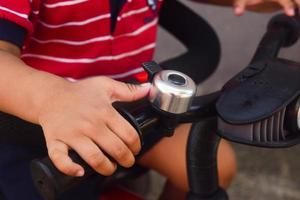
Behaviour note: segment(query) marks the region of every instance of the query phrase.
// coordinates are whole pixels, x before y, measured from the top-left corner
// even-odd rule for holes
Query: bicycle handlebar
[[[56,198],[60,194],[69,188],[74,186],[95,173],[94,171],[89,168],[86,164],[75,152],[71,152],[70,155],[74,162],[81,164],[86,170],[85,176],[80,178],[74,177],[68,177],[57,170],[48,158],[32,161],[32,169],[34,182],[40,193],[46,200],[51,200]],[[292,20],[281,15],[273,19],[270,24],[267,32],[261,42],[251,62],[252,63],[265,59],[273,58],[277,56],[280,49],[282,47],[291,45],[296,42],[299,36],[299,20]],[[163,113],[159,113],[148,104],[144,102],[144,103],[138,105],[144,110],[135,109],[136,105],[131,105],[129,109],[125,109],[121,106],[118,110],[136,129],[139,133],[142,140],[150,131],[148,130],[159,129],[163,129],[163,125],[169,120]],[[191,107],[193,110],[182,115],[177,119],[176,123],[191,122],[196,122],[216,115],[214,104],[217,99],[218,99],[219,93],[214,93],[216,94],[195,98],[193,105]],[[157,137],[164,137],[165,135],[161,134]],[[101,177],[101,178],[105,179],[105,177]]]

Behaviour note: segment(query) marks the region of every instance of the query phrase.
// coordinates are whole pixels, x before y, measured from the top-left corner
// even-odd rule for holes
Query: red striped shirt
[[[14,22],[27,29],[29,33],[22,54],[22,59],[29,65],[37,69],[56,74],[60,76],[78,79],[91,76],[102,75],[110,76],[117,79],[123,79],[132,75],[144,71],[140,66],[142,62],[151,60],[153,55],[155,46],[158,17],[158,13],[150,8],[146,0],[127,0],[119,14],[114,32],[112,34],[110,28],[111,18],[109,0],[11,0],[0,0],[0,17]],[[162,0],[157,3],[159,8]]]

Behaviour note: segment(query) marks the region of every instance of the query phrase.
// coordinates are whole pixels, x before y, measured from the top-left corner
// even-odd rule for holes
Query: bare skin
[[[300,0],[235,0],[234,7],[234,11],[236,15],[243,15],[246,9],[248,8],[252,8],[259,4],[264,4],[277,3],[277,5],[281,6],[285,14],[289,16],[293,16],[297,13],[295,13],[295,8],[300,8]]]
[[[219,5],[224,6],[233,6],[234,10],[234,13],[239,16],[244,14],[246,10],[248,10],[258,12],[273,12],[282,9],[286,15],[290,16],[294,16],[295,14],[295,8],[300,8],[300,0],[192,0],[194,1],[204,3]]]
[[[188,132],[190,128],[190,124],[185,124],[178,127],[173,137],[162,139],[157,145],[144,155],[142,159],[138,163],[155,170],[159,172],[163,175],[168,178],[169,183],[171,184],[179,190],[183,192],[187,192],[188,188],[187,171],[185,163],[186,163],[186,146],[187,142]],[[224,188],[224,189],[228,188],[236,172],[237,166],[234,152],[231,146],[225,141],[221,140],[218,151],[217,160],[218,164],[219,182],[220,186]],[[175,198],[179,200],[181,198]]]
[[[7,42],[0,41],[0,68],[1,72],[0,81],[0,110],[12,114],[32,123],[40,124],[43,128],[49,155],[55,166],[64,173],[71,176],[84,176],[84,169],[69,158],[68,150],[73,149],[97,172],[104,175],[110,175],[116,170],[116,164],[126,167],[132,166],[135,162],[134,157],[140,150],[141,146],[136,131],[117,112],[111,105],[114,101],[131,101],[139,99],[147,95],[149,90],[149,85],[143,87],[130,85],[100,76],[86,79],[73,83],[55,75],[49,73],[36,70],[27,65],[19,58],[20,54],[19,48]],[[155,169],[170,178],[170,182],[183,191],[187,190],[185,159],[185,150],[188,127],[184,126],[176,132],[181,133],[170,139],[165,139],[157,145],[141,160],[141,164]],[[219,161],[220,183],[223,187],[227,187],[235,172],[236,167],[233,151],[226,143],[222,143],[218,157]],[[235,0],[235,8],[245,8],[249,5],[255,5],[266,1],[250,0]],[[291,6],[289,0],[276,0],[284,9]],[[227,3],[234,4],[229,0],[213,0],[209,3],[226,5]],[[170,164],[170,155],[176,155],[176,162],[172,157],[172,162],[179,163],[178,167],[173,169]],[[106,157],[104,151],[117,162],[113,162]],[[165,154],[163,150],[167,145],[170,154]],[[242,11],[235,14],[242,14]]]

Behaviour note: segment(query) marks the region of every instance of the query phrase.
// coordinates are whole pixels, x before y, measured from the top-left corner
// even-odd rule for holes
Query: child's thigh
[[[183,190],[187,192],[188,186],[187,180],[186,159],[186,147],[188,135],[191,125],[189,124],[185,124],[178,127],[175,132],[174,136],[167,138],[163,139],[149,151],[145,154],[139,162],[142,165],[150,168],[156,170],[168,178],[174,185]],[[232,148],[228,143],[221,139],[217,157],[218,161],[219,181],[221,186],[225,188],[228,187],[235,173],[236,169],[236,165],[235,156],[234,152]]]

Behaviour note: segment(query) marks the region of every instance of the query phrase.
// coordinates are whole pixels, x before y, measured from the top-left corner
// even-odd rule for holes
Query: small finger
[[[247,0],[236,0],[234,3],[234,11],[235,15],[240,16],[244,14],[247,2]]]
[[[141,142],[139,136],[137,132],[128,121],[123,118],[114,108],[111,108],[111,114],[110,118],[106,121],[107,126],[124,142],[133,153],[135,155],[137,155],[141,149]]]
[[[102,131],[102,133],[95,134],[93,141],[97,143],[99,147],[109,155],[117,162],[122,166],[127,168],[132,166],[134,164],[135,160],[133,153],[130,150],[125,143],[108,128],[105,129],[107,130]]]
[[[116,168],[116,164],[109,160],[103,153],[95,143],[89,138],[85,136],[78,136],[81,138],[77,138],[68,142],[70,142],[70,147],[76,151],[83,160],[91,167],[96,171],[101,174],[105,176],[107,176],[111,175],[115,172]]]
[[[295,14],[294,6],[295,8],[295,6],[293,1],[289,0],[279,0],[278,3],[282,6],[284,11],[286,15],[290,16],[294,16]]]
[[[300,0],[294,0],[298,8],[297,11],[299,12],[300,6]],[[296,14],[296,13],[295,12],[295,14]],[[299,14],[299,13],[298,13],[298,14]]]
[[[68,155],[68,146],[62,142],[57,140],[56,140],[49,142],[47,145],[49,158],[51,159],[56,168],[67,175],[72,176],[77,176],[79,177],[84,175],[84,169],[79,165],[72,161],[72,160]]]

